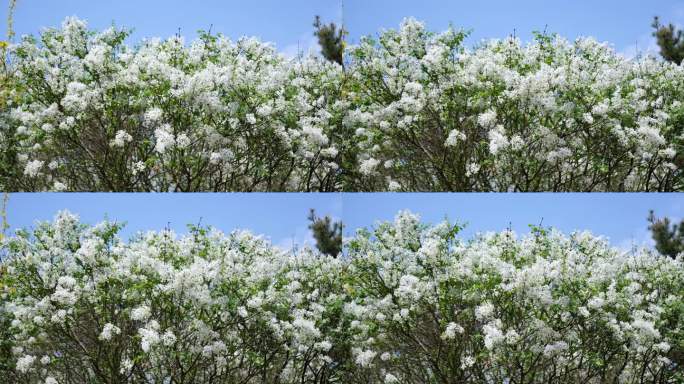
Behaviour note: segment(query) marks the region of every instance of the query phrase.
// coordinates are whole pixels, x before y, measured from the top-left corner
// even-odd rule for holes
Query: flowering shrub
[[[206,33],[187,46],[181,37],[147,40],[135,49],[123,44],[128,32],[112,28],[99,33],[88,31],[83,21],[68,17],[60,29],[47,29],[38,40],[30,36],[11,48],[12,104],[2,109],[0,144],[6,154],[2,169],[3,189],[17,190],[268,191],[396,190],[593,191],[667,191],[684,189],[681,170],[684,123],[684,67],[650,58],[627,60],[589,37],[571,43],[559,37],[541,34],[527,46],[513,38],[488,42],[471,50],[463,46],[464,32],[431,33],[415,19],[404,20],[399,31],[385,31],[377,41],[367,37],[350,49],[345,67],[313,57],[286,59],[267,44],[245,37],[236,42]]]
[[[374,189],[489,191],[519,191],[664,190],[681,189],[682,139],[684,127],[684,68],[649,58],[635,61],[623,59],[605,45],[588,38],[571,43],[559,37],[539,34],[534,42],[526,45],[513,38],[488,42],[473,50],[462,47],[464,33],[449,30],[441,34],[430,33],[419,23],[408,19],[399,30],[386,32],[376,41],[367,37],[351,52],[355,65],[353,75],[358,82],[357,101],[348,116],[360,140],[362,182]]]
[[[82,20],[67,18],[59,30],[49,29],[40,36],[40,44],[30,36],[13,48],[15,75],[21,100],[9,114],[11,119],[4,129],[4,141],[17,152],[17,170],[9,182],[13,189],[96,190],[219,191],[288,190],[325,191],[339,188],[337,177],[339,165],[335,128],[343,110],[338,98],[342,72],[339,66],[311,58],[289,63],[271,47],[252,39],[244,38],[234,43],[224,37],[204,33],[187,48],[182,38],[174,37],[164,41],[152,39],[133,50],[122,43],[129,33],[112,27],[100,33],[89,32]]]
[[[116,234],[121,226],[107,221],[89,228],[68,212],[59,214],[53,223],[41,223],[32,233],[22,232],[4,242],[5,269],[0,278],[0,333],[3,337],[0,353],[0,373],[12,382],[31,383],[134,382],[242,383],[333,383],[454,383],[683,382],[681,368],[684,363],[684,268],[682,261],[640,251],[624,254],[608,247],[603,240],[581,232],[568,237],[540,228],[519,241],[512,232],[483,235],[467,242],[456,237],[459,227],[445,222],[431,227],[420,223],[417,216],[404,212],[392,223],[381,224],[373,231],[361,230],[347,244],[347,255],[336,260],[307,250],[287,253],[248,233],[239,231],[227,235],[212,229],[196,228],[181,238],[168,231],[143,233],[124,243]]]
[[[43,223],[32,234],[22,233],[7,244],[10,256],[4,277],[3,308],[11,326],[13,371],[10,376],[20,383],[39,382],[77,383],[96,382],[181,382],[186,383],[291,382],[323,380],[334,375],[346,353],[342,319],[343,299],[338,273],[341,269],[341,261],[303,251],[292,256],[268,245],[265,241],[246,232],[237,231],[229,235],[195,227],[190,235],[177,239],[172,232],[146,233],[124,244],[116,235],[121,226],[107,221],[91,228],[80,224],[75,216],[63,212],[51,224]]]
[[[47,29],[38,40],[30,36],[11,48],[10,89],[0,115],[0,144],[3,150],[2,187],[6,190],[217,191],[447,190],[542,191],[682,191],[682,139],[684,123],[684,67],[651,59],[628,60],[590,38],[571,43],[559,37],[541,34],[527,46],[512,38],[487,42],[471,50],[463,46],[464,33],[452,29],[440,34],[429,33],[422,24],[408,18],[398,31],[385,31],[377,41],[367,37],[349,51],[347,68],[312,57],[287,60],[268,45],[245,37],[234,43],[220,35],[203,34],[187,46],[181,37],[147,40],[135,49],[123,44],[129,32],[113,28],[97,33],[88,31],[84,21],[68,17],[60,29]]]
[[[383,224],[373,232],[363,231],[349,244],[351,300],[344,309],[353,317],[350,331],[357,364],[366,369],[359,375],[369,375],[379,382],[416,383],[603,383],[682,382],[684,378],[681,368],[684,363],[684,270],[681,258],[677,261],[642,251],[625,254],[608,247],[605,241],[586,233],[576,233],[568,237],[557,232],[536,228],[531,236],[518,240],[513,232],[487,234],[466,243],[455,236],[460,228],[446,222],[433,226],[422,225],[414,214],[402,213],[391,223]]]

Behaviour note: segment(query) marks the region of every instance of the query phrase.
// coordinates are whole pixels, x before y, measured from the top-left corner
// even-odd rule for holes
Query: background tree
[[[660,24],[659,18],[656,16],[651,26],[654,28],[653,36],[657,38],[657,43],[660,48],[660,54],[665,60],[679,64],[684,60],[684,31],[676,28],[673,24],[668,24],[667,26]]]
[[[321,21],[320,16],[316,15],[313,25],[315,29],[314,34],[318,39],[322,54],[327,60],[338,63],[343,66],[343,55],[345,43],[344,39],[347,33],[343,25],[338,29],[336,23],[322,24]]]
[[[313,236],[316,241],[316,247],[321,253],[330,255],[336,257],[341,253],[342,245],[342,233],[343,225],[341,221],[333,221],[331,217],[327,215],[323,218],[317,217],[314,209],[311,209],[308,218],[310,222],[309,228],[312,232]]]
[[[666,217],[664,218],[657,218],[652,210],[650,212],[648,219],[650,224],[648,228],[651,232],[652,237],[656,244],[657,251],[664,255],[674,258],[680,253],[684,251],[684,220],[679,224],[671,224],[670,219]]]

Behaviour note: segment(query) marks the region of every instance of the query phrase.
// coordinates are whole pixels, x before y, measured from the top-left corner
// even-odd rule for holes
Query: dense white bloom
[[[365,175],[371,175],[379,164],[380,164],[380,160],[372,158],[370,158],[361,162],[360,167],[360,172]]]
[[[161,121],[162,116],[163,112],[162,109],[158,108],[159,107],[154,107],[147,111],[144,116],[145,122],[147,126],[152,126]]]
[[[643,305],[643,299],[637,300],[646,275],[671,289],[678,284],[669,279],[675,274],[678,282],[683,278],[681,262],[656,256],[646,251],[629,254],[610,249],[603,240],[582,232],[568,238],[554,231],[520,239],[508,232],[483,236],[471,241],[450,240],[449,247],[438,253],[427,251],[429,240],[448,238],[448,222],[423,229],[414,214],[400,213],[393,223],[385,223],[374,231],[355,239],[356,248],[349,255],[361,281],[368,286],[393,287],[394,293],[364,291],[353,298],[364,306],[355,306],[353,328],[359,351],[371,346],[399,352],[386,360],[381,356],[385,369],[402,368],[417,375],[422,370],[414,364],[429,364],[432,354],[417,352],[435,345],[427,340],[438,337],[445,341],[440,348],[458,347],[459,368],[472,373],[485,371],[495,377],[500,374],[502,381],[511,374],[507,367],[518,364],[529,368],[525,355],[516,351],[531,351],[542,356],[534,369],[541,371],[581,372],[582,378],[592,374],[582,366],[587,353],[605,347],[607,352],[629,340],[625,348],[635,353],[650,351],[662,357],[673,348],[671,342],[662,345],[664,328],[652,320],[664,313],[661,306]],[[592,292],[595,296],[581,299],[562,289],[572,283],[576,292]],[[635,318],[630,322],[609,322],[619,314],[623,318],[628,313]],[[654,288],[649,288],[649,299],[660,301],[663,293],[654,294]],[[420,330],[421,338],[405,333],[403,329]],[[644,366],[632,359],[616,358],[623,363]],[[445,318],[454,320],[440,326],[435,320]],[[587,300],[587,307],[576,308],[576,302]],[[542,308],[546,321],[538,318],[537,308]],[[657,366],[665,361],[659,358],[651,361]],[[509,297],[515,297],[516,306],[511,306]],[[381,319],[378,314],[396,313]],[[464,344],[475,350],[460,350]],[[472,340],[478,340],[478,347],[472,347]],[[535,236],[544,236],[542,244]],[[578,343],[579,338],[592,342]],[[445,363],[440,369],[450,370]],[[467,328],[459,326],[465,320]]]
[[[101,334],[100,332],[99,339],[102,340],[111,340],[112,336],[120,334],[121,330],[116,326],[110,323],[106,323],[103,328]]]
[[[112,27],[100,32],[88,31],[85,21],[68,17],[60,28],[47,29],[38,39],[27,38],[9,47],[8,71],[21,81],[10,82],[11,104],[0,115],[0,125],[10,128],[0,138],[2,151],[17,154],[7,166],[11,177],[1,181],[5,190],[68,190],[241,191],[330,191],[349,190],[462,191],[578,191],[672,191],[681,189],[682,179],[675,134],[684,98],[684,67],[647,57],[626,61],[607,45],[586,37],[570,41],[554,35],[540,36],[526,44],[515,38],[489,40],[470,48],[463,44],[466,33],[452,28],[433,34],[422,23],[408,18],[396,30],[384,30],[378,39],[363,38],[347,49],[345,67],[311,56],[289,59],[256,38],[230,39],[220,34],[186,43],[180,35],[167,39],[148,39],[134,47],[125,45],[129,32]],[[120,149],[114,162],[110,156],[93,156],[101,142]]]
[[[167,149],[171,147],[176,143],[176,139],[171,131],[171,127],[167,124],[166,124],[161,127],[155,130],[155,136],[156,140],[155,149],[158,153],[162,154],[167,151]]]
[[[248,312],[247,310],[244,306],[240,306],[237,311],[238,315],[243,318],[248,316]]]
[[[273,111],[273,109],[271,106],[267,105],[262,105],[257,108],[257,115],[264,117],[270,116]]]
[[[131,311],[131,319],[134,320],[139,321],[143,321],[149,318],[151,312],[149,307],[145,305],[135,308]]]
[[[565,341],[560,341],[555,343],[551,344],[545,346],[543,352],[545,356],[552,356],[560,352],[564,351],[568,349],[568,345]]]
[[[497,116],[495,111],[491,110],[484,113],[483,113],[478,116],[478,124],[485,128],[490,128],[494,126],[496,122]]]
[[[58,279],[57,284],[61,287],[70,289],[74,288],[77,284],[77,283],[76,279],[72,276],[68,275],[64,276],[60,276]]]
[[[58,181],[55,181],[53,185],[53,190],[57,192],[65,191],[68,187],[63,183]]]
[[[16,369],[21,372],[25,373],[32,369],[32,367],[36,359],[36,357],[31,355],[25,355],[23,356],[17,360],[16,365]]]
[[[589,310],[585,307],[580,307],[578,310],[579,313],[584,317],[589,317],[590,315],[590,314]]]
[[[377,352],[370,350],[364,350],[359,352],[356,356],[355,362],[362,367],[367,367],[371,366],[373,360],[377,354]]]
[[[63,305],[70,306],[76,303],[78,299],[78,295],[74,291],[58,286],[54,293],[51,296],[51,300]]]
[[[491,303],[485,303],[475,308],[475,315],[477,319],[481,321],[489,318],[493,315],[495,308]]]
[[[319,146],[323,146],[328,144],[329,140],[324,133],[322,129],[315,127],[307,126],[302,127],[302,131],[309,139],[314,144]]]
[[[593,298],[589,300],[588,304],[587,304],[589,308],[595,309],[599,309],[604,305],[605,301],[603,298],[599,297],[593,297]]]
[[[466,369],[472,367],[475,363],[476,361],[474,357],[472,356],[465,356],[462,360],[461,365],[461,369]]]
[[[391,180],[388,184],[388,190],[393,192],[401,190],[401,184],[398,182],[394,180]]]
[[[102,45],[96,45],[90,49],[87,55],[85,56],[84,61],[89,65],[93,67],[102,67],[105,62],[107,53],[107,48]]]
[[[137,331],[141,337],[141,347],[144,352],[149,352],[152,346],[153,346],[160,342],[160,338],[158,332],[153,328],[141,328]]]
[[[488,132],[490,142],[489,143],[489,149],[491,154],[496,155],[501,149],[505,149],[509,144],[508,140],[504,134],[504,130],[502,126],[498,126]]]
[[[145,163],[141,161],[138,161],[134,163],[133,164],[131,169],[134,176],[141,172],[145,170]]]
[[[495,323],[488,323],[483,326],[484,340],[485,347],[490,350],[491,350],[498,344],[503,341],[505,337],[501,331]]]
[[[466,176],[470,177],[471,176],[476,175],[480,170],[480,165],[476,163],[469,163],[466,167]]]
[[[455,338],[456,334],[461,334],[465,331],[464,330],[460,325],[453,322],[450,322],[446,327],[444,332],[441,337],[443,338],[441,339],[449,340]]]
[[[332,343],[326,340],[318,343],[315,345],[317,349],[327,352],[328,351],[332,348]]]
[[[61,309],[57,311],[51,316],[51,322],[58,324],[60,324],[64,322],[67,314],[67,310]]]
[[[466,138],[465,134],[458,130],[454,129],[455,130],[451,130],[445,142],[445,146],[455,146],[457,145],[459,140],[465,140]]]
[[[26,165],[24,169],[24,173],[26,176],[33,177],[37,176],[39,173],[41,168],[43,167],[44,161],[38,160],[30,160]]]
[[[360,230],[348,241],[344,259],[323,255],[308,247],[286,252],[258,236],[239,230],[226,234],[208,227],[180,236],[171,231],[149,232],[124,241],[117,234],[121,227],[109,221],[92,226],[80,224],[76,216],[62,211],[52,223],[40,223],[31,231],[21,231],[3,240],[3,251],[8,253],[0,284],[11,280],[12,294],[0,296],[0,320],[5,325],[11,365],[42,379],[49,374],[61,381],[63,359],[80,363],[85,380],[96,381],[91,365],[113,357],[121,361],[121,372],[142,381],[180,380],[169,367],[196,367],[203,372],[218,372],[226,382],[235,382],[259,368],[286,384],[314,378],[312,367],[336,366],[331,378],[342,380],[361,371],[372,383],[384,381],[387,373],[436,381],[434,367],[450,377],[485,375],[500,383],[512,375],[511,369],[534,369],[541,374],[568,374],[583,380],[612,372],[613,367],[624,366],[628,374],[659,369],[665,379],[674,378],[682,343],[679,291],[684,284],[683,260],[662,257],[648,250],[623,251],[609,247],[605,240],[581,231],[568,236],[551,229],[519,237],[510,231],[482,234],[466,240],[455,233],[459,228],[447,222],[426,226],[415,213],[401,212],[393,222],[380,223],[372,230]],[[601,355],[606,366],[586,366],[587,358]],[[270,364],[244,358],[268,353]],[[440,349],[450,357],[436,360],[434,352]],[[72,337],[88,337],[75,349]],[[185,380],[202,381],[191,373]],[[626,353],[612,353],[617,347]]]
[[[661,335],[659,331],[655,328],[655,324],[653,322],[642,319],[637,319],[631,324],[635,329],[639,330],[642,335],[648,338],[655,339],[659,339]]]
[[[111,141],[111,145],[115,147],[122,147],[128,142],[132,141],[132,136],[124,130],[120,130],[116,132],[115,138]]]
[[[174,335],[172,331],[168,330],[161,336],[162,345],[163,343],[165,346],[169,346],[173,345],[176,341],[177,340],[175,335]]]
[[[333,158],[337,156],[339,152],[336,147],[328,147],[330,148],[325,148],[321,150],[321,154],[326,157]],[[327,140],[325,142],[327,145]]]
[[[178,147],[179,148],[184,149],[182,148],[186,148],[190,145],[191,141],[189,137],[184,133],[180,133],[175,140]]]

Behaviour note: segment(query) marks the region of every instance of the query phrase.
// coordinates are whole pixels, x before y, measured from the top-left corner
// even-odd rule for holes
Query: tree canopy
[[[658,16],[655,16],[652,26],[654,29],[653,35],[656,39],[659,47],[661,56],[666,60],[678,64],[682,63],[684,60],[684,31],[677,28],[671,23],[666,26],[661,24]]]
[[[318,39],[319,44],[321,48],[321,53],[328,61],[335,62],[343,66],[343,56],[345,44],[345,39],[347,32],[343,25],[339,27],[333,22],[324,25],[321,21],[320,16],[316,15],[313,25],[315,29],[314,34]]]
[[[656,244],[656,250],[664,255],[674,258],[679,254],[684,251],[684,220],[678,224],[672,223],[670,219],[666,217],[662,218],[657,218],[652,210],[650,213],[648,219],[650,224],[649,227],[652,237]]]
[[[310,222],[309,228],[312,232],[313,236],[316,241],[316,247],[321,253],[336,257],[340,254],[342,247],[342,233],[343,225],[341,221],[334,221],[331,217],[327,215],[323,218],[317,217],[314,209],[311,209],[308,218]]]

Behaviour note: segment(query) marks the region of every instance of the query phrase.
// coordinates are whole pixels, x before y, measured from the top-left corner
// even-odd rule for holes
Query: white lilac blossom
[[[15,100],[0,107],[0,152],[14,155],[3,158],[0,186],[3,190],[142,191],[380,191],[390,190],[425,191],[678,191],[684,189],[680,128],[684,122],[684,67],[647,57],[625,60],[608,45],[587,37],[569,41],[554,34],[540,34],[527,44],[514,37],[486,41],[473,48],[464,45],[466,33],[452,28],[436,34],[414,19],[405,19],[397,30],[384,30],[378,38],[362,38],[358,44],[347,48],[344,68],[314,56],[287,58],[270,45],[245,36],[233,42],[225,36],[202,33],[197,40],[186,43],[182,37],[148,39],[134,48],[124,43],[130,31],[111,28],[98,32],[89,31],[84,21],[68,17],[60,28],[48,28],[38,37],[27,36],[8,49],[8,86],[0,91]]]
[[[24,355],[17,360],[16,365],[16,369],[21,372],[24,373],[28,372],[32,367],[36,359],[36,357],[31,355]]]
[[[176,142],[176,138],[173,136],[171,125],[166,124],[161,127],[156,129],[154,133],[155,137],[155,151],[159,153],[160,155],[165,153],[169,148],[173,147]]]
[[[362,367],[367,367],[371,366],[372,362],[377,354],[377,352],[370,350],[364,350],[357,353],[356,357],[355,362]]]
[[[567,235],[540,227],[520,238],[510,231],[483,234],[463,240],[458,233],[461,226],[447,222],[427,226],[414,213],[400,212],[393,222],[380,223],[373,230],[361,229],[345,243],[345,257],[336,259],[305,248],[287,252],[246,231],[236,230],[229,234],[207,227],[192,227],[188,234],[178,235],[168,230],[143,233],[125,242],[118,235],[122,225],[107,221],[93,226],[82,224],[75,215],[62,211],[52,223],[43,223],[3,240],[0,282],[0,374],[12,383],[141,382],[278,382],[286,384],[317,382],[374,383],[397,382],[413,384],[454,380],[465,383],[508,382],[528,371],[538,376],[523,383],[591,382],[598,376],[615,383],[678,382],[681,375],[684,319],[680,316],[684,283],[683,259],[665,258],[643,248],[628,252],[610,247],[604,239],[582,231]]]
[[[383,380],[383,372],[400,372],[411,383],[457,379],[465,383],[510,382],[525,372],[533,372],[539,378],[522,381],[526,383],[568,382],[561,377],[590,382],[594,376],[627,383],[678,377],[677,369],[683,362],[680,357],[674,364],[673,340],[683,340],[679,330],[684,324],[672,305],[681,302],[684,267],[681,259],[665,258],[649,250],[623,251],[609,247],[605,240],[583,231],[567,236],[551,229],[535,228],[531,234],[519,239],[510,231],[479,235],[467,242],[454,235],[460,227],[446,222],[431,226],[422,224],[416,215],[402,211],[392,223],[383,223],[372,231],[360,231],[349,242],[351,302],[344,309],[354,320],[351,337],[359,354],[363,351],[387,351],[363,371],[377,383]],[[598,365],[586,365],[588,356],[601,356]],[[442,244],[439,252],[425,252],[434,243]],[[667,323],[673,314],[677,319],[671,324]]]
[[[119,130],[116,134],[114,139],[112,140],[111,145],[115,147],[122,147],[127,143],[131,141],[132,141],[132,137],[130,134],[123,130]]]
[[[453,322],[450,322],[446,327],[445,331],[444,332],[441,337],[446,340],[452,339],[456,337],[456,334],[461,334],[465,331],[464,330],[461,326]]]
[[[452,129],[454,130],[451,130],[446,140],[445,141],[445,146],[450,147],[456,146],[457,145],[459,140],[462,141],[466,139],[466,135],[456,129]]]
[[[682,167],[672,160],[681,154],[675,137],[684,116],[681,103],[684,98],[684,67],[646,56],[632,60],[623,58],[608,45],[587,37],[569,41],[554,34],[541,34],[527,44],[514,37],[487,41],[472,49],[462,44],[467,33],[452,29],[439,33],[430,32],[423,24],[413,19],[405,19],[398,30],[386,30],[377,38],[366,38],[350,49],[349,72],[361,83],[347,119],[356,131],[360,157],[396,161],[401,167],[381,169],[354,185],[361,190],[386,190],[386,177],[400,182],[404,190],[471,191],[563,191],[682,190]]]
[[[135,308],[131,311],[131,318],[132,320],[141,321],[146,320],[150,315],[150,308],[146,305],[142,305],[142,306]]]
[[[110,323],[106,323],[101,332],[98,339],[103,340],[111,340],[112,337],[116,335],[120,334],[121,330],[116,326]]]
[[[40,171],[41,168],[43,167],[44,161],[38,160],[32,160],[27,163],[24,170],[24,175],[25,175],[29,177],[34,177],[38,175]]]
[[[130,31],[112,27],[100,32],[88,31],[85,21],[69,17],[60,28],[48,28],[38,37],[27,36],[8,50],[11,60],[8,69],[11,98],[18,101],[0,108],[0,151],[17,154],[10,159],[16,177],[0,174],[0,186],[5,190],[49,190],[178,191],[237,190],[332,191],[342,189],[340,164],[337,156],[343,137],[342,123],[349,106],[341,96],[344,73],[341,67],[312,56],[295,60],[285,58],[270,45],[253,38],[241,38],[234,42],[222,35],[202,34],[198,40],[185,45],[183,38],[148,39],[134,48],[123,43]],[[61,167],[47,170],[41,166],[57,159]]]
[[[401,184],[398,182],[394,180],[390,180],[388,184],[388,191],[394,192],[396,191],[400,191],[401,189]]]
[[[380,160],[379,160],[372,158],[368,158],[370,159],[363,160],[360,164],[359,171],[364,175],[372,175],[375,170],[380,163]]]
[[[340,273],[344,270],[342,261],[303,248],[294,255],[271,245],[261,237],[239,230],[228,234],[209,228],[196,228],[189,235],[177,236],[169,231],[150,232],[126,243],[116,235],[122,226],[112,222],[104,222],[91,227],[81,224],[75,215],[63,211],[50,223],[39,224],[29,236],[27,231],[10,240],[3,252],[15,249],[0,266],[0,374],[18,383],[42,383],[51,378],[59,383],[91,382],[101,380],[118,383],[187,381],[199,383],[206,382],[205,371],[221,382],[271,382],[294,383],[313,380],[321,372],[331,372],[340,377],[334,357],[344,353],[344,334],[350,323],[341,315],[345,297]],[[45,283],[40,289],[33,285],[37,280],[15,280],[27,272]],[[5,342],[12,340],[6,350],[16,351],[4,356]],[[268,365],[263,363],[263,355],[270,356]],[[41,356],[53,357],[45,365]],[[191,366],[197,373],[186,373]]]

